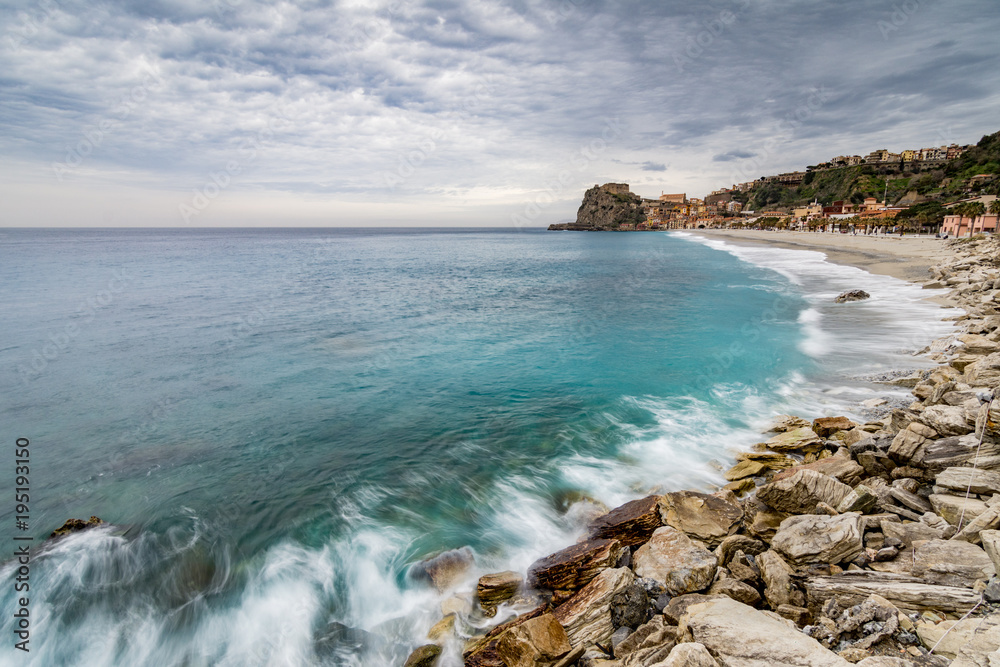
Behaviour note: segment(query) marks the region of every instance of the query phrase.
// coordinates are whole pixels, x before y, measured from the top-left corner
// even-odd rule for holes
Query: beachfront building
[[[824,208],[815,201],[813,203],[803,207],[798,207],[793,209],[792,214],[793,217],[799,220],[809,220],[822,217]]]
[[[941,231],[951,236],[960,237],[972,235],[985,232],[993,233],[997,231],[998,216],[994,214],[981,215],[974,218],[953,213],[945,216],[943,222]]]

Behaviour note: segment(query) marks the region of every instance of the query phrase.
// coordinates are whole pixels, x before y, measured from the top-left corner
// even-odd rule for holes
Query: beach
[[[945,240],[925,236],[871,235],[809,232],[738,230],[685,230],[709,238],[717,238],[728,242],[744,244],[764,244],[791,249],[819,251],[825,253],[830,262],[857,267],[872,273],[889,276],[913,282],[924,282],[930,279],[928,269],[952,254]]]

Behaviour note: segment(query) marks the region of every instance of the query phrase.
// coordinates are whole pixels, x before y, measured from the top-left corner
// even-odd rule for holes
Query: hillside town
[[[800,171],[771,175],[716,190],[702,198],[663,191],[655,199],[632,193],[629,183],[605,183],[588,191],[575,223],[552,225],[551,229],[635,231],[706,228],[746,228],[838,232],[860,234],[910,232],[956,237],[995,232],[1000,220],[1000,180],[1000,132],[983,138],[978,144],[909,149],[896,153],[883,148],[865,155],[840,155]]]

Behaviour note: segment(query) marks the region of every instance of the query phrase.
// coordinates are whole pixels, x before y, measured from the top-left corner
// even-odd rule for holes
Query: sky
[[[625,182],[646,198],[681,192],[700,197],[733,183],[804,167],[838,155],[973,142],[1000,129],[1000,7],[995,0],[618,0],[385,0],[262,2],[251,0],[0,0],[0,226],[502,226],[533,227],[574,219],[584,191],[596,183]]]

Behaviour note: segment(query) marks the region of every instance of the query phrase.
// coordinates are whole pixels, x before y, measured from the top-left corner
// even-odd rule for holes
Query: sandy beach
[[[875,236],[806,232],[733,230],[687,230],[711,238],[721,238],[729,242],[752,244],[765,244],[794,249],[816,250],[824,253],[831,262],[858,267],[873,273],[890,276],[914,282],[925,282],[931,279],[927,269],[952,253],[946,241],[930,237],[906,236]]]

